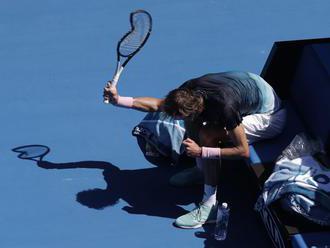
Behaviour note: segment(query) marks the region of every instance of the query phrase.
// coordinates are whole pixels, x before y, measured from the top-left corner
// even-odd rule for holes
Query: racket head
[[[128,58],[122,66],[126,64],[130,58],[134,56],[144,45],[148,39],[152,30],[152,17],[147,11],[143,10],[137,10],[129,14],[130,18],[131,30],[123,36],[120,40],[117,45],[117,50],[118,62],[121,57]]]
[[[117,45],[117,67],[114,75],[112,80],[112,86],[116,87],[117,83],[122,72],[125,66],[135,54],[139,52],[139,51],[144,45],[147,41],[149,37],[152,30],[152,18],[150,14],[146,11],[141,9],[130,13],[130,20],[131,30],[122,37],[119,41]],[[105,104],[109,104],[111,102],[107,99],[103,99]],[[125,58],[122,60],[125,62],[122,62],[121,58]]]
[[[12,149],[13,152],[19,153],[18,156],[18,158],[28,160],[41,161],[45,155],[46,155],[49,153],[50,149],[49,147],[42,145],[25,145],[27,146],[23,146],[17,147]]]

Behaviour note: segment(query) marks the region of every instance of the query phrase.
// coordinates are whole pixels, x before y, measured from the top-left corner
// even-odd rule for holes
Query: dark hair
[[[204,108],[204,103],[203,96],[197,92],[193,90],[186,88],[179,88],[173,90],[169,92],[165,99],[163,107],[166,113],[171,116],[180,115],[186,117],[194,118],[202,112]]]

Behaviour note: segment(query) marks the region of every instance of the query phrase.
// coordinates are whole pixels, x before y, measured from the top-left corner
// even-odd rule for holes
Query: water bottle
[[[227,235],[227,229],[228,225],[230,208],[229,208],[227,203],[223,202],[221,206],[218,206],[217,214],[216,227],[215,225],[214,238],[217,240],[225,240]]]

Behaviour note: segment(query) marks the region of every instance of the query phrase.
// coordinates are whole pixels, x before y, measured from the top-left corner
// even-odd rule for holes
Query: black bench
[[[320,39],[293,41],[276,42],[273,47],[262,73],[262,77],[273,86],[276,91],[283,100],[288,112],[286,126],[282,134],[273,139],[263,141],[250,146],[250,160],[247,162],[254,178],[258,192],[260,192],[265,181],[272,172],[276,159],[298,133],[302,132],[306,132],[322,141],[324,145],[328,144],[330,140],[330,38]],[[275,247],[308,247],[312,245],[318,246],[323,245],[330,244],[330,228],[320,226],[295,215],[289,214],[282,210],[279,203],[274,203],[260,214]]]

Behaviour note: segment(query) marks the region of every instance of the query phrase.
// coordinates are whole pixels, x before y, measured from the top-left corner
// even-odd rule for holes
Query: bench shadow
[[[271,242],[263,225],[257,214],[254,210],[254,206],[256,199],[256,193],[252,188],[249,170],[244,161],[234,160],[223,160],[220,175],[220,183],[217,198],[219,202],[228,202],[230,209],[230,214],[228,227],[227,238],[221,242],[214,239],[214,224],[204,225],[201,230],[196,230],[195,237],[199,238],[204,240],[204,247],[207,248],[224,247],[229,248],[244,247],[248,248],[263,247],[271,247]]]
[[[47,161],[38,161],[38,166],[44,169],[77,169],[81,168],[98,169],[103,170],[103,176],[107,185],[105,189],[95,188],[88,189],[77,193],[76,198],[77,202],[87,207],[95,209],[103,209],[107,207],[115,205],[120,199],[129,204],[122,209],[131,214],[140,214],[152,216],[171,218],[175,218],[188,212],[179,205],[187,205],[193,203],[197,204],[200,200],[202,193],[202,187],[182,188],[176,188],[169,185],[168,181],[171,176],[180,170],[168,167],[158,167],[130,170],[122,170],[116,166],[108,162],[100,161],[86,161],[63,163],[55,163]]]

